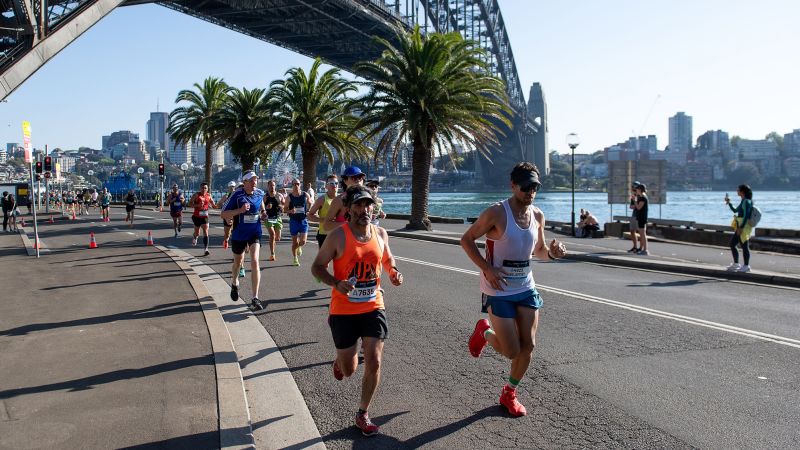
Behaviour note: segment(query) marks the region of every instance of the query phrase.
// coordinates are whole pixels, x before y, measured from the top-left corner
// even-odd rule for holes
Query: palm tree
[[[511,127],[510,117],[511,113],[503,81],[490,73],[484,52],[475,42],[465,40],[457,33],[423,35],[418,26],[411,32],[398,32],[396,46],[381,37],[375,40],[385,48],[382,55],[374,61],[358,63],[354,72],[368,80],[369,91],[359,99],[363,112],[357,129],[366,129],[364,139],[378,138],[375,157],[390,153],[395,161],[400,148],[409,143],[413,145],[412,164],[412,202],[409,229],[431,229],[428,213],[429,179],[431,163],[434,151],[441,155],[448,153],[453,157],[456,145],[476,150],[488,157],[489,149],[498,144],[498,133],[502,134],[501,124]]]
[[[366,157],[370,151],[353,132],[357,119],[352,112],[352,100],[346,96],[358,89],[355,84],[342,78],[338,69],[330,69],[319,76],[321,60],[316,58],[308,74],[301,68],[292,68],[286,72],[286,78],[273,81],[267,94],[267,99],[270,115],[259,123],[259,128],[264,132],[266,148],[283,150],[287,149],[294,160],[299,147],[302,157],[303,185],[316,182],[316,165],[321,155],[332,163],[337,158],[346,161]]]
[[[251,90],[243,89],[232,89],[228,94],[223,105],[214,122],[214,128],[220,131],[222,138],[230,143],[231,153],[242,163],[242,172],[252,170],[256,159],[260,156],[266,160],[271,149],[264,146],[263,133],[259,132],[255,124],[264,118],[267,114],[267,107],[265,93],[266,89],[256,88]]]
[[[205,180],[210,184],[212,180],[212,150],[221,143],[221,133],[213,125],[223,105],[227,94],[231,89],[221,78],[209,77],[204,80],[202,87],[197,82],[193,85],[196,90],[181,90],[176,97],[175,103],[188,102],[187,106],[178,107],[170,113],[170,123],[168,131],[177,144],[187,144],[193,141],[202,141],[205,146]]]

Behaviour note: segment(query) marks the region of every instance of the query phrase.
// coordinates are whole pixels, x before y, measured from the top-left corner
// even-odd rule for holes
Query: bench
[[[695,222],[693,221],[676,220],[666,219],[649,219],[648,222],[656,226],[677,227],[683,227],[689,229],[694,228]]]
[[[612,217],[612,220],[618,222],[629,222],[631,218],[631,216],[618,216],[616,215]]]

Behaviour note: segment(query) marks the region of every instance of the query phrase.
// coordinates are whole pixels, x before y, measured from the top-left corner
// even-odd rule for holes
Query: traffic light
[[[42,163],[41,161],[36,161],[35,166],[35,171],[37,174],[41,174],[43,170]]]
[[[165,165],[162,163],[161,162],[158,166],[159,175],[163,176],[164,174],[165,176]]]
[[[50,156],[46,156],[44,159],[44,171],[47,172],[51,172],[52,170],[52,159]]]

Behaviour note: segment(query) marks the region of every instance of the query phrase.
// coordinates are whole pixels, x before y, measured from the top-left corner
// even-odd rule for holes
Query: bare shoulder
[[[535,219],[541,224],[543,224],[545,220],[545,216],[541,209],[535,206],[533,206],[533,211]]]

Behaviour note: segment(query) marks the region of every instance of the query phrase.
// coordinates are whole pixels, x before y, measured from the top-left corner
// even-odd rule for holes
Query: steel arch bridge
[[[488,180],[500,175],[506,179],[510,165],[522,159],[539,162],[541,156],[547,154],[546,148],[533,149],[533,134],[545,132],[545,126],[528,119],[528,105],[525,100],[504,20],[497,0],[184,0],[168,1],[130,0],[0,0],[0,97],[5,98],[51,58],[116,7],[154,3],[311,57],[319,57],[328,63],[350,71],[356,62],[377,57],[381,50],[373,40],[374,35],[392,40],[397,27],[408,29],[418,24],[427,32],[459,32],[466,38],[476,41],[485,50],[492,72],[503,79],[515,114],[514,127],[502,142],[499,151],[492,154],[493,165],[482,164],[484,177]]]

